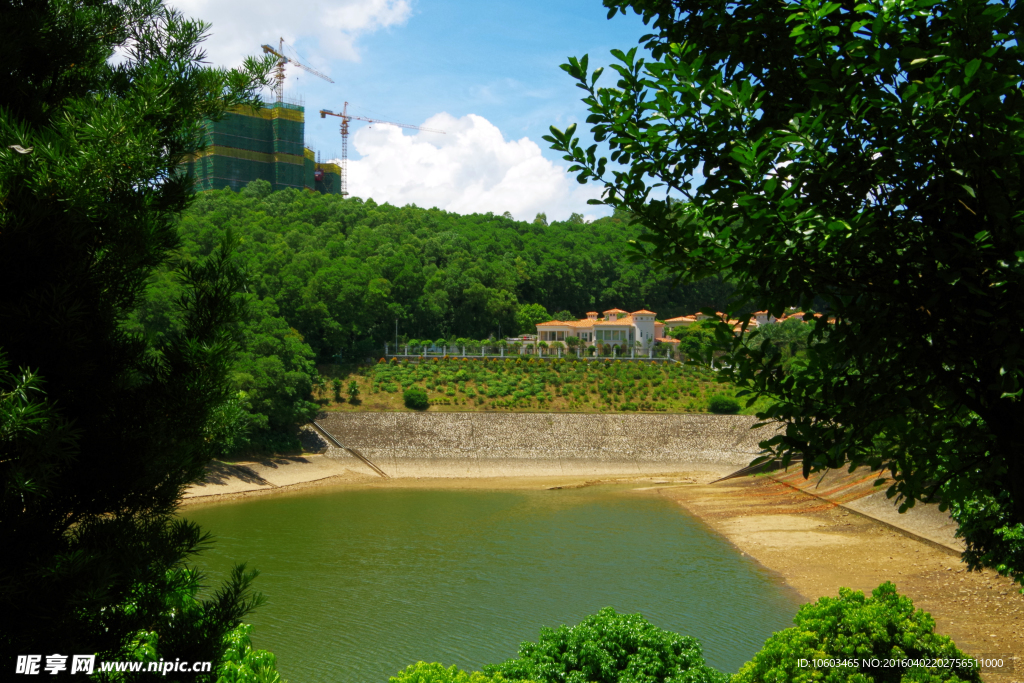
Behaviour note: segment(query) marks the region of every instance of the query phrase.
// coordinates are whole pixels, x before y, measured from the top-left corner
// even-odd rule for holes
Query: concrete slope
[[[354,448],[392,477],[472,477],[549,475],[653,474],[695,468],[726,472],[749,463],[758,453],[757,443],[769,436],[764,429],[751,431],[755,418],[747,416],[640,414],[487,413],[414,413],[410,412],[346,413],[329,413],[318,421],[347,447]]]
[[[805,479],[797,466],[786,472],[776,472],[769,476],[776,480],[819,498],[872,518],[896,529],[928,542],[939,545],[959,554],[964,550],[964,543],[955,537],[956,525],[947,512],[940,511],[937,504],[918,503],[902,515],[898,510],[899,504],[896,500],[887,498],[885,491],[892,482],[883,473],[873,472],[868,468],[858,468],[851,472],[843,470],[834,470]]]

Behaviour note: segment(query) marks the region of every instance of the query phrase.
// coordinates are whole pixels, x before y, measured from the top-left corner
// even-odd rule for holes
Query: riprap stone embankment
[[[346,447],[356,450],[392,477],[465,477],[562,475],[650,474],[699,469],[729,472],[746,465],[759,454],[758,442],[771,436],[767,428],[751,430],[757,419],[747,416],[676,414],[445,413],[338,413],[327,413],[318,421]]]

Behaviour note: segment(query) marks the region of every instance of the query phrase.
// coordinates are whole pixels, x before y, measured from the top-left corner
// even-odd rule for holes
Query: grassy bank
[[[315,395],[328,410],[360,411],[405,410],[401,395],[406,388],[417,385],[426,391],[433,410],[470,411],[632,412],[698,413],[708,412],[708,401],[715,395],[734,397],[734,387],[716,382],[714,371],[672,363],[654,362],[507,359],[462,359],[451,358],[416,361],[394,361],[355,367],[324,366],[320,369],[325,381],[315,389]],[[354,381],[358,390],[356,400],[349,400],[348,387]]]

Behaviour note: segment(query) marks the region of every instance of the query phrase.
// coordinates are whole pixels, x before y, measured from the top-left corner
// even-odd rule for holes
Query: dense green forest
[[[211,254],[228,234],[234,237],[236,254],[247,273],[248,316],[236,329],[243,353],[232,374],[236,399],[226,407],[220,423],[228,452],[241,447],[234,435],[239,429],[279,445],[271,436],[288,434],[294,425],[316,414],[311,392],[317,381],[316,362],[361,361],[373,356],[398,333],[399,338],[485,338],[533,331],[535,322],[615,308],[655,310],[662,318],[691,313],[703,307],[725,308],[733,286],[724,276],[682,285],[629,258],[629,242],[642,233],[625,213],[587,223],[576,214],[569,221],[548,223],[542,214],[531,222],[516,221],[507,215],[479,214],[463,215],[412,206],[398,207],[363,200],[288,190],[272,193],[266,181],[255,181],[239,193],[226,190],[200,194],[176,225],[182,240],[178,264],[170,263],[151,278],[143,305],[133,314],[129,327],[159,342],[180,327],[175,312],[183,290],[173,268],[181,262],[195,262]]]
[[[531,223],[491,214],[460,215],[435,209],[379,205],[374,202],[287,190],[271,193],[267,182],[257,180],[239,194],[227,190],[201,194],[179,222],[185,256],[192,259],[209,253],[229,228],[242,240],[237,250],[244,256],[250,273],[250,291],[261,301],[272,300],[289,326],[297,330],[321,361],[340,353],[369,354],[394,336],[396,319],[400,335],[416,338],[484,338],[533,330],[517,313],[523,304],[540,304],[548,313],[567,312],[582,317],[586,311],[614,308],[655,310],[662,318],[692,313],[703,305],[724,308],[732,287],[721,278],[711,278],[697,285],[673,286],[673,277],[653,274],[648,264],[629,261],[628,244],[641,230],[621,215],[586,223],[577,214],[568,221],[548,224],[542,215]]]

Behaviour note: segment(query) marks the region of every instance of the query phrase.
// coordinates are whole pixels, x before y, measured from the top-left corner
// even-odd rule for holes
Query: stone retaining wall
[[[767,429],[750,430],[756,419],[750,416],[636,414],[452,413],[329,413],[319,421],[346,447],[356,449],[392,477],[462,477],[570,474],[656,474],[697,469],[731,471],[747,465],[759,453],[758,442],[771,436]]]

